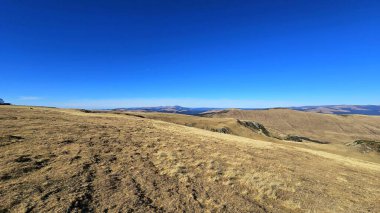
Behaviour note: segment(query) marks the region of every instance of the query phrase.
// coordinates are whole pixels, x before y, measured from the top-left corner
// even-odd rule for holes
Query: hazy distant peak
[[[301,111],[314,112],[328,114],[352,114],[373,115],[380,115],[380,106],[374,105],[328,105],[324,106],[312,106],[292,107],[288,108]]]

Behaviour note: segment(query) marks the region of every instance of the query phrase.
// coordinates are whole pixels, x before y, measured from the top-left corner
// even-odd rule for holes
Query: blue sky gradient
[[[165,1],[154,0],[104,1],[37,0],[33,1],[2,0],[0,10],[0,99],[17,104],[42,105],[69,107],[101,108],[164,105],[182,105],[192,107],[263,107],[338,104],[380,104],[380,1],[357,0],[311,1],[304,0],[238,1],[211,0]]]

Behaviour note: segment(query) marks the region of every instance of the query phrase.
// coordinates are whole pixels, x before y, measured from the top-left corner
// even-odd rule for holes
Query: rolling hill
[[[205,117],[220,118],[231,118],[256,121],[262,124],[273,132],[279,135],[299,135],[322,140],[334,143],[346,143],[361,139],[376,140],[380,138],[380,117],[374,116],[352,115],[332,115],[309,112],[304,112],[286,109],[271,109],[267,110],[227,110],[203,114]]]
[[[379,117],[374,116],[344,115],[333,115],[308,112],[303,112],[285,109],[257,110],[251,110],[253,111],[232,109],[233,110],[214,111],[203,114],[203,117],[199,116],[194,116],[172,113],[125,111],[85,111],[95,113],[97,112],[122,114],[158,120],[207,130],[226,134],[230,134],[254,139],[274,142],[278,143],[291,142],[293,146],[299,146],[317,150],[322,150],[327,152],[376,162],[380,162],[379,154],[380,150]]]
[[[88,111],[91,112],[97,112],[122,114],[144,118],[159,120],[172,123],[183,125],[185,126],[198,128],[216,132],[235,135],[256,139],[268,140],[273,141],[274,139],[270,137],[266,131],[265,126],[263,129],[259,126],[253,126],[257,123],[253,122],[249,122],[250,126],[247,125],[246,121],[242,121],[232,118],[212,118],[180,114],[172,113],[148,112],[125,111],[121,112],[107,111]]]

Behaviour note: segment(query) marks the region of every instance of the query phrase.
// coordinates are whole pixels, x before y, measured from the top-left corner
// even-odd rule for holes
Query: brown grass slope
[[[229,110],[216,113],[206,114],[206,116],[217,118],[231,118],[253,120],[261,123],[274,132],[281,135],[286,135],[290,134],[295,135],[301,135],[313,138],[317,138],[328,141],[332,143],[341,143],[350,142],[361,139],[367,139],[380,140],[380,116],[348,115],[333,115],[299,111],[284,109],[271,109],[269,110]]]
[[[125,114],[152,119],[213,131],[228,130],[226,133],[250,138],[258,140],[284,143],[284,140],[279,140],[273,137],[285,138],[289,135],[296,135],[306,137],[314,141],[304,140],[303,143],[294,142],[290,145],[316,150],[320,150],[342,155],[370,161],[380,163],[380,156],[377,148],[373,146],[366,146],[363,144],[357,144],[353,142],[363,138],[378,141],[380,137],[375,131],[366,131],[365,126],[375,130],[378,126],[379,117],[365,116],[336,116],[313,113],[307,113],[290,110],[274,110],[252,111],[230,110],[217,113],[212,113],[206,114],[207,117],[192,116],[172,113],[140,112],[114,112],[106,111],[109,113]],[[245,121],[259,121],[259,123],[264,123],[270,132],[270,138],[265,135],[239,123],[238,119]],[[346,129],[343,129],[336,126],[345,126]],[[326,142],[329,144],[317,144],[322,142]],[[249,116],[251,112],[253,116]]]
[[[222,132],[223,130],[227,131],[223,133],[229,134],[246,137],[259,140],[272,141],[276,141],[274,138],[268,137],[258,131],[250,129],[240,124],[237,119],[231,118],[212,118],[171,113],[145,112],[134,112],[130,111],[124,112],[119,112],[107,111],[107,113],[111,113],[131,115],[146,118],[164,121],[181,125],[203,129],[215,132]]]
[[[180,211],[195,212],[307,212],[311,211],[326,212],[380,212],[380,184],[378,180],[380,173],[379,164],[344,157],[323,152],[207,131],[155,120],[123,115],[85,113],[73,110],[4,106],[0,106],[0,212],[176,212]]]
[[[282,137],[289,135],[295,135],[302,136],[321,141],[329,142],[330,144],[326,145],[310,144],[302,144],[302,146],[341,154],[342,155],[356,157],[376,162],[380,162],[378,152],[374,151],[365,155],[358,153],[358,147],[352,145],[355,140],[361,140],[380,141],[380,116],[350,115],[333,115],[310,112],[304,112],[285,109],[255,110],[234,110],[236,109],[205,114],[206,117],[219,118],[230,118],[252,120],[261,123],[271,132]]]

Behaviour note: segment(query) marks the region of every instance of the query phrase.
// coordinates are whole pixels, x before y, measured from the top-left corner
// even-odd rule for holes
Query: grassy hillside
[[[307,148],[315,150],[320,150],[332,153],[380,163],[380,157],[378,149],[374,145],[360,144],[354,142],[363,139],[375,142],[380,141],[377,133],[365,131],[367,126],[372,129],[377,127],[377,123],[378,117],[358,116],[336,116],[313,113],[306,113],[292,110],[276,109],[277,110],[249,111],[233,110],[209,113],[204,117],[168,113],[146,112],[107,112],[110,113],[117,113],[164,121],[187,126],[246,137],[263,141],[269,141],[279,143],[291,143],[289,145]],[[266,135],[246,123],[259,120],[258,124],[265,124],[264,127],[270,135]],[[348,126],[345,128],[335,128],[341,126]]]
[[[308,112],[303,112],[285,109],[272,109],[270,110],[229,110],[207,114],[204,116],[216,118],[231,118],[253,120],[263,124],[272,131],[280,135],[300,135],[331,142],[332,143],[346,143],[361,139],[366,139],[373,140],[380,139],[380,116],[348,115],[332,115]]]
[[[5,106],[0,106],[0,211],[5,212],[86,212],[90,211],[103,212],[131,211],[144,212],[175,212],[182,211],[199,212],[203,211],[256,212],[348,212],[379,211],[380,184],[378,180],[380,173],[380,164],[373,163],[308,149],[213,132],[135,116],[98,113],[87,113],[70,110]]]
[[[216,118],[230,118],[252,120],[262,124],[272,133],[283,138],[291,136],[297,136],[306,137],[316,141],[327,142],[328,144],[305,143],[295,144],[294,145],[316,150],[320,150],[342,155],[376,162],[380,162],[379,152],[371,146],[358,145],[355,141],[360,140],[365,140],[377,142],[380,141],[380,116],[350,115],[334,115],[309,112],[305,112],[286,109],[254,110],[241,110],[233,109],[203,114],[205,117]]]
[[[192,127],[203,129],[211,131],[241,136],[250,138],[255,139],[269,141],[276,141],[274,138],[268,137],[259,130],[252,128],[248,128],[236,119],[232,118],[212,118],[196,116],[187,115],[171,113],[147,112],[135,112],[131,111],[125,112],[107,112],[109,113],[124,114],[129,115],[158,120],[182,125]]]

